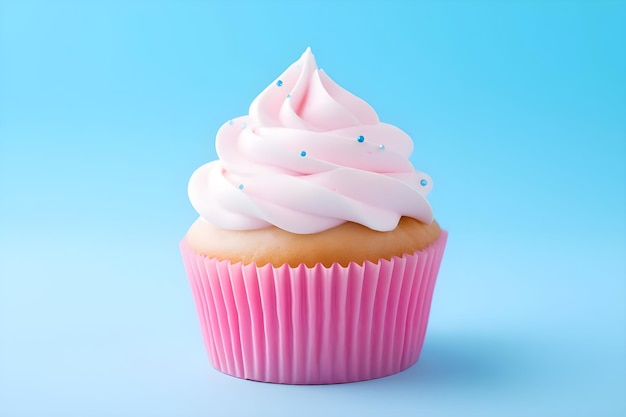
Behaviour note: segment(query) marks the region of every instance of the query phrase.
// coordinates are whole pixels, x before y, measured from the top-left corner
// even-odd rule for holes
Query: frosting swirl
[[[192,174],[188,189],[190,201],[202,218],[219,227],[235,230],[249,230],[275,226],[293,233],[304,234],[317,233],[349,221],[380,231],[393,231],[402,216],[408,216],[429,224],[433,218],[432,210],[426,198],[432,186],[430,177],[414,169],[408,159],[413,149],[413,142],[406,133],[394,126],[380,122],[376,113],[367,103],[337,85],[318,67],[308,47],[301,58],[293,64],[252,102],[248,115],[234,119],[224,124],[217,133],[216,146],[219,160],[203,165]]]

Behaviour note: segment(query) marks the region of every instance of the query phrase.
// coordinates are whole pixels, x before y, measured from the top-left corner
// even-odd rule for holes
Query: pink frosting
[[[213,224],[226,229],[241,230],[261,229],[272,225],[293,233],[304,234],[316,233],[352,221],[378,231],[393,231],[401,216],[409,216],[429,224],[433,218],[432,210],[426,198],[432,186],[431,177],[414,169],[408,158],[413,150],[413,142],[406,133],[394,126],[380,122],[376,113],[366,102],[338,86],[317,65],[311,52],[308,48],[299,60],[293,64],[259,95],[250,106],[249,115],[234,119],[223,125],[217,133],[216,146],[219,160],[201,166],[191,177],[188,190],[191,203],[201,217]]]

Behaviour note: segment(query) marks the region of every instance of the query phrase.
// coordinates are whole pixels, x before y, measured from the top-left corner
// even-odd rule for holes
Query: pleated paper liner
[[[434,287],[448,233],[442,230],[440,237],[428,247],[413,254],[361,265],[352,263],[345,267],[335,264],[328,268],[320,264],[311,268],[301,265],[295,268],[286,265],[276,268],[269,264],[262,267],[212,259],[191,250],[184,239],[180,246],[191,286],[206,347],[213,366],[221,372],[240,378],[267,382],[291,384],[326,384],[368,380],[393,374],[408,368],[417,361],[423,344]]]

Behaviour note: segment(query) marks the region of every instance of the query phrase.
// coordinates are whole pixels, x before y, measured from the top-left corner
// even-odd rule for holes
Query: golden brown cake
[[[273,227],[254,230],[236,231],[218,228],[200,217],[190,228],[185,238],[191,249],[200,254],[221,260],[227,260],[233,263],[242,262],[246,264],[255,262],[258,267],[269,263],[276,268],[286,263],[293,267],[303,263],[310,268],[319,262],[328,268],[336,262],[345,267],[351,262],[361,264],[366,260],[375,263],[382,259],[411,254],[428,246],[439,237],[441,230],[436,221],[426,224],[409,217],[402,217],[395,229],[387,232],[376,231],[356,223],[349,222],[318,233],[305,235],[292,233]]]

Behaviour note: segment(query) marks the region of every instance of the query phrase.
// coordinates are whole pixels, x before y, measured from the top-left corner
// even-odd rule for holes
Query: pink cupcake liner
[[[183,239],[180,246],[196,305],[203,336],[210,360],[217,370],[236,377],[267,382],[293,384],[328,384],[368,380],[393,374],[406,369],[417,361],[423,345],[435,282],[447,239],[447,232],[442,231],[440,237],[428,247],[413,254],[372,263],[367,260],[362,266],[351,262],[346,268],[334,263],[330,268],[319,264],[311,268],[302,265],[294,268],[286,265],[276,268],[269,264],[262,267],[217,260],[194,252]]]

